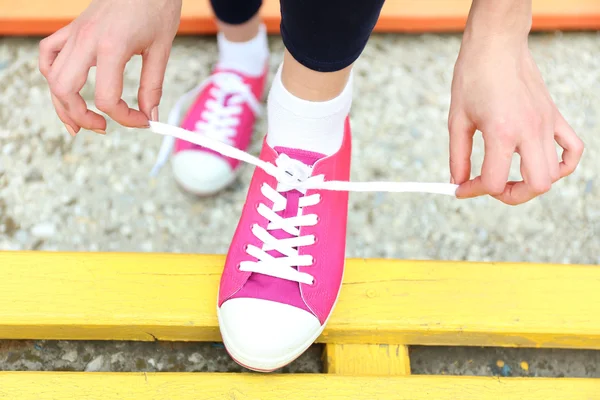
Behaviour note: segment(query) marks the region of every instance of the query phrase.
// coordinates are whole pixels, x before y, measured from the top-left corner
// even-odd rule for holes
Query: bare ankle
[[[284,54],[284,60],[282,74],[282,80],[283,84],[288,91],[295,96],[305,100],[318,102],[331,100],[338,96],[345,88],[351,72],[352,65],[342,70],[334,72],[318,72],[310,69],[304,66],[294,59],[292,55],[286,50]]]
[[[242,24],[236,25],[227,24],[221,21],[216,21],[220,32],[222,32],[227,40],[231,42],[246,42],[254,38],[258,34],[261,21],[258,12],[256,15],[246,22]]]

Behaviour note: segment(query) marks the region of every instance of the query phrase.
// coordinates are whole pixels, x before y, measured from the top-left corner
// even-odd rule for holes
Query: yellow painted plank
[[[387,0],[374,30],[386,32],[422,32],[459,31],[463,29],[472,0]],[[50,7],[47,0],[30,0],[17,2],[9,0],[0,0],[0,35],[32,35],[49,34],[69,23],[86,8],[90,0],[53,0]],[[600,3],[596,0],[533,0],[533,29],[538,30],[569,29],[600,29]],[[179,34],[212,33],[216,31],[213,14],[208,1],[184,0]],[[279,0],[264,0],[261,14],[269,32],[278,34],[280,21]]]
[[[186,400],[249,400],[253,399],[268,400],[340,400],[344,399],[361,400],[510,400],[600,400],[600,379],[496,378],[484,377],[413,376],[401,377],[352,377],[312,374],[281,375],[189,373],[63,373],[41,372],[1,372],[0,377],[0,400],[165,400],[169,399]]]
[[[374,344],[336,344],[330,343],[325,345],[323,356],[325,371],[330,374],[362,376],[385,376],[410,375],[410,361],[409,357],[408,346],[402,345]]]
[[[332,343],[372,343],[450,345],[551,347],[600,349],[600,266],[516,264],[348,259],[341,296],[336,309],[320,341]],[[216,313],[217,286],[225,257],[207,255],[33,252],[0,252],[0,338],[68,339],[193,340],[208,341],[219,340]]]

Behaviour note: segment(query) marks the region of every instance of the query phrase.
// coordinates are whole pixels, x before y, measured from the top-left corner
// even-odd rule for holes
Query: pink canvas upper
[[[300,236],[315,235],[316,244],[300,247],[299,254],[309,254],[316,260],[311,267],[299,267],[300,271],[308,273],[314,277],[314,285],[303,284],[256,273],[239,271],[238,267],[241,262],[254,260],[245,250],[248,243],[262,248],[262,243],[252,234],[251,229],[255,223],[266,229],[268,221],[256,211],[260,202],[271,208],[272,204],[260,191],[261,184],[266,183],[275,189],[277,181],[258,167],[252,179],[247,199],[227,257],[219,291],[219,307],[227,300],[233,298],[257,298],[279,302],[303,309],[314,314],[322,324],[326,321],[333,307],[341,285],[344,265],[348,206],[348,192],[338,191],[309,190],[306,195],[320,193],[321,201],[316,205],[304,208],[304,213],[317,215],[320,221],[314,226],[300,227]],[[348,181],[350,173],[351,139],[349,120],[346,120],[345,134],[342,146],[338,152],[328,157],[302,150],[282,148],[272,149],[264,142],[260,158],[274,164],[278,155],[282,153],[313,167],[313,175],[324,175],[326,180],[337,180]],[[297,212],[298,202],[302,194],[297,191],[286,192],[287,206],[280,216],[295,216]],[[273,236],[280,238],[290,237],[283,231],[273,231]],[[279,255],[275,250],[270,255]]]
[[[233,139],[233,144],[236,148],[246,151],[250,143],[256,117],[252,110],[247,104],[243,104],[240,116],[240,123]],[[209,83],[202,91],[189,109],[181,125],[182,128],[191,131],[195,131],[197,122],[202,120],[202,114],[205,109],[206,102],[213,98],[210,92],[213,87],[215,87],[215,83]],[[239,72],[232,70],[217,69],[213,70],[213,74],[222,73],[232,73],[240,76],[245,84],[249,85],[255,97],[258,99],[262,98],[266,82],[268,71],[267,67],[261,76],[257,77],[251,77],[245,76]],[[239,160],[237,160],[222,156],[221,154],[189,142],[177,139],[175,143],[174,152],[189,151],[206,151],[226,159],[234,170],[239,164]]]

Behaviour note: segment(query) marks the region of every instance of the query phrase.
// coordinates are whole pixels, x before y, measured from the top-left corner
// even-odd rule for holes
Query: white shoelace
[[[181,97],[176,103],[169,115],[168,124],[173,125],[179,125],[186,103],[196,97],[209,85],[215,83],[209,93],[212,98],[208,101],[199,121],[195,124],[195,131],[198,135],[202,135],[225,143],[233,146],[233,140],[240,122],[240,116],[243,104],[247,104],[256,115],[261,114],[261,106],[259,101],[254,95],[249,85],[245,84],[240,76],[233,73],[219,72],[214,74]],[[168,160],[175,142],[175,137],[165,136],[162,143],[157,160],[150,174],[155,176]]]
[[[218,140],[167,124],[156,122],[150,122],[150,130],[169,138],[178,138],[215,151],[225,156],[251,164],[262,169],[277,180],[278,184],[275,189],[266,184],[261,187],[262,194],[273,203],[272,209],[261,203],[258,208],[259,214],[268,220],[268,225],[266,229],[256,225],[252,227],[252,233],[263,243],[262,248],[250,245],[246,248],[246,252],[258,261],[245,261],[240,264],[240,270],[258,273],[296,282],[310,284],[314,283],[313,276],[308,273],[299,271],[294,267],[312,265],[314,261],[310,255],[299,255],[298,248],[315,244],[316,238],[312,235],[300,236],[300,227],[317,225],[319,216],[312,214],[303,215],[303,209],[320,203],[320,194],[315,194],[300,197],[297,216],[285,219],[276,213],[286,209],[287,201],[283,193],[296,190],[305,195],[309,189],[361,192],[406,192],[440,194],[454,196],[458,185],[445,183],[397,182],[369,182],[325,181],[323,175],[312,176],[312,168],[283,154],[278,157],[275,164],[269,163]],[[269,231],[283,229],[291,238],[277,239]],[[274,257],[266,252],[276,249],[283,257]]]

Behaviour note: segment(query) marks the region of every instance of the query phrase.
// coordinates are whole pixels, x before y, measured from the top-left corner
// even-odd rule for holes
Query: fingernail
[[[74,129],[69,125],[68,124],[64,124],[69,134],[74,137],[75,135],[76,137],[76,133]]]
[[[151,112],[151,120],[153,121],[158,122],[158,107],[154,107]]]
[[[106,135],[106,132],[103,130],[97,129],[93,129],[93,132],[98,133],[96,134]]]
[[[455,181],[453,177],[451,176],[450,182],[451,184],[455,184]]]

